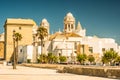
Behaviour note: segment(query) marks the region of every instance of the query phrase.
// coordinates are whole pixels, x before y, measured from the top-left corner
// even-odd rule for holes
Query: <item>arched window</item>
[[[67,24],[65,24],[65,29],[67,29]]]
[[[70,24],[68,24],[69,32],[70,30]]]
[[[59,52],[59,56],[62,56],[61,52],[60,54]]]
[[[73,29],[73,23],[71,26],[71,29]]]

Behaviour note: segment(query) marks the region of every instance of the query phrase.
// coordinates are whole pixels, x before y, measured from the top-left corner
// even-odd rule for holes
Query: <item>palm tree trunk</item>
[[[41,54],[43,54],[43,39],[41,39]]]
[[[16,69],[16,49],[15,44],[15,40],[13,40],[14,42],[14,49],[13,53],[14,57],[13,69]]]
[[[15,43],[17,43],[16,52],[16,65],[18,62],[18,41]]]

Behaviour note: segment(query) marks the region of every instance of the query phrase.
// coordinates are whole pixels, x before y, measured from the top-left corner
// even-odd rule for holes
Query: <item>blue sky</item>
[[[120,44],[120,0],[0,0],[0,33],[4,32],[4,30],[3,26],[7,18],[28,18],[32,19],[39,25],[42,19],[45,18],[47,19],[50,24],[50,31],[53,32],[57,31],[60,27],[61,30],[63,30],[63,20],[67,13],[70,12],[72,13],[76,20],[76,24],[79,20],[80,21],[82,26],[88,31],[86,32],[88,36],[93,36],[95,35],[99,37],[113,38],[117,41],[116,42]]]

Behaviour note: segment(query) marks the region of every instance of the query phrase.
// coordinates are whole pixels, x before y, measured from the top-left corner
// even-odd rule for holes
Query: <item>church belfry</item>
[[[73,13],[68,13],[64,18],[64,32],[68,33],[71,32],[75,31],[75,19],[72,14]]]
[[[47,29],[48,33],[49,34],[50,34],[49,31],[49,27],[50,27],[48,22],[47,19],[44,18],[40,24],[40,26],[45,27]]]

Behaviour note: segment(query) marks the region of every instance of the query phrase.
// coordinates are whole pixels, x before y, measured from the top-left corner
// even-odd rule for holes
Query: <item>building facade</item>
[[[67,57],[68,61],[72,61],[72,56],[76,56],[75,57],[79,54],[93,55],[96,59],[95,58],[96,62],[100,62],[101,57],[103,56],[103,52],[107,50],[116,50],[114,51],[119,52],[118,44],[116,43],[114,39],[110,38],[100,38],[96,36],[86,36],[86,29],[83,29],[79,21],[76,27],[75,23],[76,23],[74,16],[73,17],[72,13],[68,13],[64,18],[64,25],[63,29],[64,28],[63,32],[59,31],[50,36],[49,38],[52,44],[51,43],[52,49],[53,50],[51,50],[54,54],[58,56],[62,55]]]
[[[22,35],[22,39],[19,43],[19,45],[27,45],[32,44],[33,40],[32,33],[33,26],[37,24],[32,20],[30,19],[7,19],[4,26],[5,34],[5,48],[4,52],[6,61],[10,61],[12,59],[14,50],[13,45],[13,30],[14,30]]]
[[[47,53],[51,52],[55,55],[59,57],[60,56],[66,56],[67,58],[67,62],[74,61],[76,61],[76,56],[79,54],[93,55],[96,59],[96,62],[99,62],[102,56],[104,51],[107,50],[114,50],[117,52],[119,52],[118,44],[116,43],[114,39],[110,38],[100,38],[96,36],[86,36],[86,29],[83,29],[83,28],[79,21],[77,25],[75,25],[76,21],[74,15],[73,17],[72,13],[68,13],[64,18],[63,22],[64,26],[63,27],[63,31],[58,30],[58,31],[52,34],[50,34],[50,25],[47,19],[43,19],[40,24],[40,27],[45,27],[47,30],[49,35],[44,40],[43,52],[47,55]],[[10,60],[11,57],[13,53],[13,39],[12,37],[13,33],[12,31],[14,30],[19,33],[22,34],[23,38],[19,43],[20,48],[19,48],[18,52],[19,50],[20,57],[19,55],[20,61],[23,61],[29,58],[29,56],[25,58],[22,58],[27,55],[30,55],[30,59],[34,62],[35,62],[37,57],[42,53],[40,53],[41,48],[40,41],[36,36],[38,27],[33,20],[19,19],[7,19],[4,26],[5,30],[5,52],[6,60]],[[28,50],[32,50],[31,53],[27,53],[26,51],[30,51]],[[29,47],[30,44],[31,47]],[[23,60],[21,59],[25,59]],[[28,48],[27,46],[28,45]]]
[[[0,59],[4,59],[4,33],[3,33],[1,34],[0,35]]]

